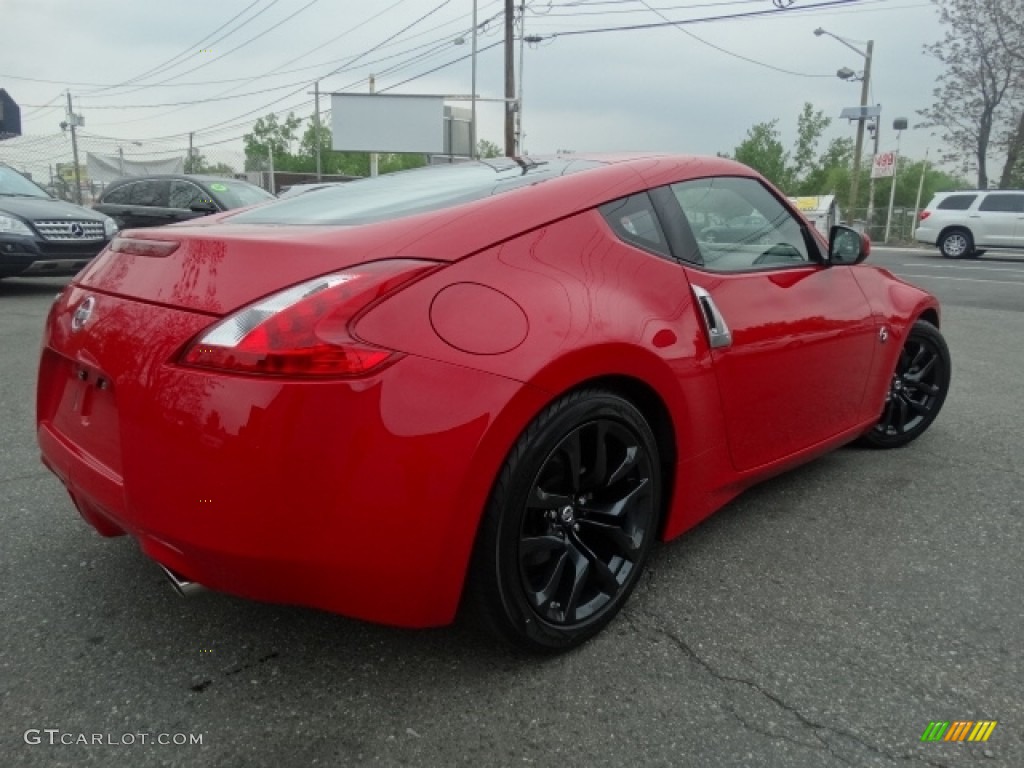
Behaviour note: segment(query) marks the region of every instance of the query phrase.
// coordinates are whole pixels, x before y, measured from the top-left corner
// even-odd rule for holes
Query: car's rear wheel
[[[880,421],[861,439],[867,446],[878,448],[895,448],[909,443],[925,432],[941,410],[949,388],[951,371],[951,358],[944,338],[936,327],[924,320],[918,320],[911,329],[900,355],[892,377]]]
[[[469,586],[477,610],[496,633],[519,647],[538,652],[559,652],[578,646],[596,634],[617,614],[639,579],[656,536],[661,507],[661,482],[656,439],[642,414],[632,403],[609,391],[590,389],[571,393],[552,404],[533,421],[510,452],[495,485],[479,532]]]
[[[973,239],[969,231],[962,229],[952,229],[945,233],[940,240],[939,247],[940,251],[944,257],[952,259],[968,258],[974,250]]]

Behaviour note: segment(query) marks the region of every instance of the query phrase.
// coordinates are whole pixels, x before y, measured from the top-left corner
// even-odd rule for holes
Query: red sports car
[[[469,599],[502,637],[534,650],[562,650],[586,641],[613,618],[636,584],[656,538],[672,540],[755,482],[856,439],[881,449],[906,444],[926,430],[944,404],[951,368],[935,297],[863,262],[870,246],[853,230],[836,226],[826,243],[771,185],[746,167],[722,158],[647,156],[494,160],[416,170],[362,181],[184,225],[122,233],[57,299],[47,321],[38,384],[38,438],[45,464],[63,481],[82,516],[104,535],[128,534],[177,581],[261,600],[307,605],[408,628],[446,624]],[[756,243],[702,242],[708,222],[757,215],[773,233]]]

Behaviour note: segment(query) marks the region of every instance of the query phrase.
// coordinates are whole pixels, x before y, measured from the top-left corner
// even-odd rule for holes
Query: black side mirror
[[[864,261],[870,253],[871,245],[870,240],[866,234],[858,232],[850,227],[839,225],[835,225],[830,228],[829,239],[829,259],[831,264],[838,265],[849,265],[858,264]]]
[[[217,206],[210,200],[205,200],[201,201],[198,201],[190,205],[190,210],[194,212],[205,214],[210,214],[218,212]]]

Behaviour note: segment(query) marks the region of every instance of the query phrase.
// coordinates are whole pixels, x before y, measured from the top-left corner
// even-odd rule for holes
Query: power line
[[[262,0],[254,0],[248,6],[212,32],[208,34],[195,43],[164,62],[134,77],[119,84],[99,89],[104,90],[114,89],[134,83],[152,74],[168,69],[173,62],[192,51],[192,56],[197,55],[199,46],[204,44],[208,39],[233,22]],[[247,21],[231,32],[236,31],[256,18],[275,4],[277,0],[273,2]],[[216,42],[225,38],[221,37]]]
[[[794,71],[756,60],[728,50],[717,45],[691,32],[678,23],[671,22],[674,27],[684,34],[705,45],[725,54],[744,61],[779,72],[796,76],[808,78],[829,78],[834,76],[830,74],[809,74]],[[666,21],[671,21],[660,10],[651,6],[644,0],[638,0],[648,9]]]
[[[863,3],[866,0],[826,0],[826,1],[796,8],[780,9],[775,7],[759,11],[694,18],[675,21],[671,20],[662,22],[626,25],[611,27],[582,29],[548,33],[545,37],[551,38],[613,32],[644,30],[673,26],[761,17],[779,14],[792,15],[814,9]]]

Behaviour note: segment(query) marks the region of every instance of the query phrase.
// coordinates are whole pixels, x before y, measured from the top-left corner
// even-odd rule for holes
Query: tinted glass
[[[130,200],[132,184],[125,184],[107,191],[102,198],[102,203],[120,205],[125,205],[129,204]]]
[[[21,196],[44,198],[50,198],[47,193],[31,181],[7,166],[0,165],[0,195]]]
[[[664,256],[670,256],[670,252],[657,215],[647,194],[641,193],[605,204],[599,210],[618,236],[625,241]]]
[[[937,209],[946,210],[967,210],[973,203],[977,196],[972,194],[970,195],[952,195],[943,199],[937,206]]]
[[[151,207],[168,207],[170,181],[166,180],[152,179],[138,182],[132,185],[131,197],[130,201],[132,205]]]
[[[276,200],[275,196],[259,187],[240,180],[224,179],[205,183],[204,185],[225,210],[249,206],[265,202],[269,200]]]
[[[377,222],[442,209],[601,165],[598,161],[588,161],[555,159],[521,165],[504,157],[491,160],[422,168],[361,180],[276,202],[232,217],[228,223],[309,224],[336,224],[351,225]]]
[[[984,197],[978,209],[982,211],[1005,212],[1024,212],[1024,194],[996,193],[990,193]]]
[[[190,209],[192,205],[210,201],[210,195],[191,182],[180,180],[172,180],[170,184],[169,203],[169,207],[179,209]]]
[[[810,261],[807,242],[801,225],[769,190],[754,179],[735,177],[716,177],[674,184],[671,188],[693,230],[704,266],[710,269],[724,271],[739,271],[806,264]]]

